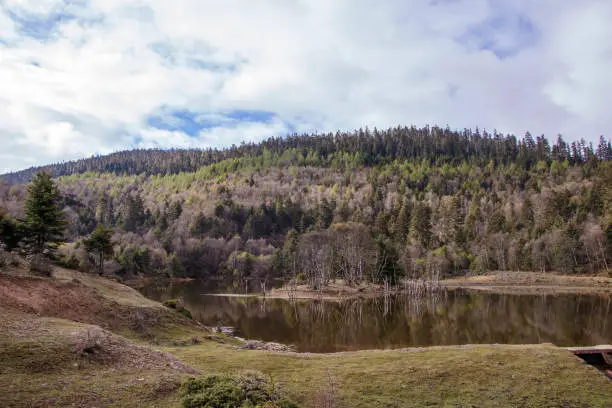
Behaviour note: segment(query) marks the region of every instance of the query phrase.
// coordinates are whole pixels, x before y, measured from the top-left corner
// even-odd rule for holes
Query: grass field
[[[290,397],[304,407],[595,407],[612,407],[612,382],[601,373],[567,351],[550,345],[517,346],[493,345],[442,347],[388,351],[379,350],[328,354],[283,353],[241,349],[236,340],[212,333],[121,284],[59,268],[53,278],[32,277],[18,270],[0,272],[0,407],[180,407],[180,383],[192,375],[258,370],[270,377]]]

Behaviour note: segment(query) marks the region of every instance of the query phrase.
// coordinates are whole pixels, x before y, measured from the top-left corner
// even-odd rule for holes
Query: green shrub
[[[193,317],[190,311],[187,309],[183,307],[181,307],[176,309],[180,314],[189,319],[193,319]]]
[[[181,301],[177,299],[169,299],[165,301],[164,300],[163,305],[167,307],[175,310],[186,318],[191,319],[193,318],[191,312],[182,305],[182,301]]]
[[[163,305],[169,308],[176,309],[179,301],[177,300],[179,299],[169,299],[165,301],[164,300]]]
[[[297,405],[283,398],[274,385],[259,372],[246,372],[239,375],[210,375],[199,378],[191,378],[182,387],[182,404],[184,408],[297,408]]]
[[[80,265],[80,261],[73,255],[75,254],[71,254],[67,256],[61,256],[58,261],[58,264],[63,267],[69,269],[74,269],[74,270],[78,269]]]

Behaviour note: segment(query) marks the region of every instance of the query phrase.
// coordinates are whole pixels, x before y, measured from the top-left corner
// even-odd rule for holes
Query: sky
[[[0,173],[34,166],[132,148],[221,147],[297,132],[322,132],[403,125],[432,125],[493,130],[522,136],[526,131],[554,139],[561,133],[568,142],[583,137],[594,142],[603,134],[610,137],[612,91],[612,1],[606,0],[222,0],[0,0]]]

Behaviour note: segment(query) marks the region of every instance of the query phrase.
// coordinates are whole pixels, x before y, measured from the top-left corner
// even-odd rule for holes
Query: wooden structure
[[[606,365],[612,366],[612,345],[599,345],[601,346],[583,347],[571,347],[565,348],[580,357],[585,356],[594,355],[592,356],[600,355]]]
[[[599,345],[601,346],[583,347],[568,347],[567,349],[590,364],[601,370],[612,380],[612,345]]]

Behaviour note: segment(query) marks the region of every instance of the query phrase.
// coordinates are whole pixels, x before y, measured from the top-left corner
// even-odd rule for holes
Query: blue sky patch
[[[192,137],[197,137],[200,131],[210,129],[221,127],[235,127],[241,123],[268,123],[278,116],[272,112],[257,110],[234,110],[222,113],[200,113],[187,110],[169,110],[162,108],[160,112],[149,116],[146,121],[147,125],[153,128],[170,131],[180,131]]]
[[[8,11],[7,15],[14,21],[21,35],[33,38],[40,41],[46,40],[52,38],[58,26],[62,24],[75,19],[75,16],[71,14],[62,12],[55,12],[43,15],[35,14],[26,14],[22,13],[18,14]]]
[[[268,123],[277,116],[274,113],[266,111],[256,110],[234,110],[226,115],[227,117],[237,121],[244,122]]]
[[[234,63],[223,63],[215,60],[214,55],[214,50],[203,44],[198,44],[187,48],[176,46],[169,42],[157,42],[150,45],[150,49],[159,56],[164,63],[170,66],[184,66],[192,69],[213,71],[216,72],[235,72],[240,64],[246,61],[241,61]]]
[[[178,110],[154,115],[147,117],[147,125],[154,128],[171,131],[181,131],[193,137],[198,135],[199,131],[206,128],[196,121],[197,114],[186,110]]]
[[[531,46],[537,42],[539,35],[537,28],[531,19],[525,15],[500,15],[484,21],[470,28],[469,30],[459,37],[458,41],[470,48],[481,50],[487,50],[493,53],[500,59],[505,59],[516,55],[522,50]]]

